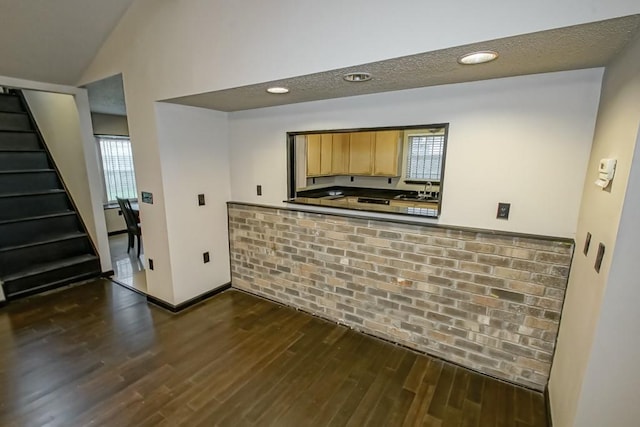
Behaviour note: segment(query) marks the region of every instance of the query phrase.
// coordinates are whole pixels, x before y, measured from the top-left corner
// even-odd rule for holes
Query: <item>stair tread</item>
[[[76,211],[69,210],[50,214],[27,217],[23,217],[9,220],[0,221],[0,225],[12,223],[25,222],[58,217],[76,215]]]
[[[65,193],[67,192],[63,189],[52,189],[48,190],[44,190],[40,191],[28,192],[10,193],[0,194],[0,198],[7,197],[13,197],[32,196],[43,195],[54,194]]]
[[[73,232],[61,233],[60,234],[51,236],[45,239],[6,247],[0,249],[0,253],[9,251],[19,249],[42,245],[58,242],[66,240],[70,240],[87,236],[87,234],[78,230]]]
[[[37,169],[30,169],[12,170],[8,170],[0,171],[0,174],[10,174],[31,173],[44,173],[55,172],[55,169],[45,168],[41,168]]]
[[[27,115],[29,114],[25,111],[0,111],[0,113],[9,114],[14,114]]]
[[[15,273],[13,273],[2,278],[4,282],[20,279],[26,277],[44,273],[66,267],[82,263],[93,260],[98,260],[97,256],[89,254],[76,256],[50,262],[33,265],[25,269]]]
[[[59,285],[70,284],[84,280],[97,277],[101,275],[100,269],[96,269],[95,271],[80,274],[68,277],[48,283],[43,284],[39,286],[31,287],[27,289],[9,294],[7,296],[12,299],[17,297],[21,297],[30,295],[58,287]]]
[[[34,133],[35,135],[36,131],[33,129],[0,129],[0,133]]]
[[[22,149],[4,149],[0,148],[0,153],[46,153],[46,150],[42,149],[26,149],[28,150]]]

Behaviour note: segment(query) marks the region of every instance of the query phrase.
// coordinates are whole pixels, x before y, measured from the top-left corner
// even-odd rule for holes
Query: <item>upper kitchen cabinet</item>
[[[331,175],[347,175],[349,172],[350,144],[350,133],[334,133],[332,140],[332,152]]]
[[[373,175],[378,176],[396,177],[400,175],[399,170],[399,157],[402,140],[402,132],[395,130],[389,131],[381,131],[375,132],[375,137],[373,153]]]
[[[332,134],[312,134],[306,136],[307,156],[307,176],[313,177],[318,176],[332,175]]]
[[[319,176],[321,168],[321,142],[320,135],[306,135],[306,148],[307,154],[306,158],[307,162],[307,176]]]
[[[320,174],[324,176],[332,174],[332,134],[321,134],[320,137],[321,141],[320,143],[321,147],[320,162]]]
[[[349,161],[349,174],[354,175],[371,175],[373,172],[373,162],[374,132],[356,132],[350,134]]]

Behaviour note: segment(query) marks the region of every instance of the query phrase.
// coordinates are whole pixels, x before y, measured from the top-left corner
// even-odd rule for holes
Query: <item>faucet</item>
[[[428,198],[432,193],[432,189],[433,185],[431,181],[426,181],[422,192],[419,191],[418,194],[419,198]],[[427,189],[428,187],[429,191],[427,193]]]

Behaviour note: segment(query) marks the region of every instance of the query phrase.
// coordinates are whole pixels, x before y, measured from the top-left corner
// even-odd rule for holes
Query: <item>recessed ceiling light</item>
[[[268,93],[275,94],[284,94],[289,92],[289,89],[285,87],[271,87],[266,90]]]
[[[473,65],[480,64],[492,61],[498,57],[498,53],[494,51],[479,51],[466,54],[458,58],[458,63],[466,65]]]
[[[350,82],[362,82],[366,81],[371,80],[372,77],[370,73],[362,72],[351,72],[353,73],[348,73],[343,76],[343,80]]]

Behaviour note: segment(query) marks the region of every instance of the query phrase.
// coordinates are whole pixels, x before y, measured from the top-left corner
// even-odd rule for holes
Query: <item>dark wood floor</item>
[[[1,426],[174,426],[251,425],[300,426],[321,425],[378,426],[425,425],[432,426],[546,426],[542,396],[412,352],[276,304],[231,289],[177,316],[147,304],[143,297],[105,280],[11,303],[0,311],[0,420]]]

